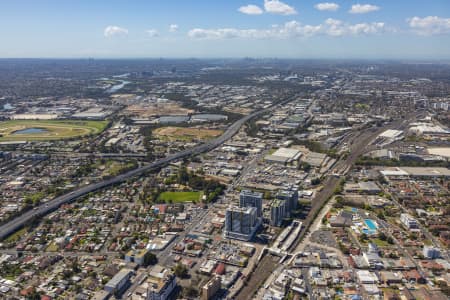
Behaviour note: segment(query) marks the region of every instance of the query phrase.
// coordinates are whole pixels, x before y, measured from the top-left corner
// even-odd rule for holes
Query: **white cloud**
[[[291,6],[285,3],[278,0],[265,0],[264,3],[264,8],[266,12],[274,14],[286,15],[290,15],[297,14],[297,11]]]
[[[356,5],[352,5],[351,9],[349,11],[350,13],[355,14],[363,14],[375,11],[377,11],[381,8],[377,6],[370,4],[354,4]]]
[[[347,35],[352,36],[376,34],[387,31],[384,23],[379,22],[367,23],[349,24],[339,20],[333,19],[327,19],[323,24],[315,25],[305,25],[295,21],[291,21],[281,25],[275,25],[267,29],[244,29],[228,28],[208,29],[196,28],[189,31],[188,36],[194,39],[230,39],[234,38],[251,39],[283,39],[303,37],[309,37],[319,35],[338,37]]]
[[[325,25],[326,29],[325,30],[327,35],[334,36],[341,36],[345,34],[345,27],[343,26],[343,22],[339,20],[329,18],[325,21]]]
[[[385,24],[382,22],[374,22],[372,23],[363,23],[352,25],[351,24],[348,28],[349,32],[354,35],[369,34],[375,34],[380,32],[385,31]]]
[[[258,15],[263,14],[263,11],[259,6],[250,4],[251,5],[241,6],[238,10],[239,12],[250,15]]]
[[[325,22],[325,33],[330,36],[334,36],[336,37],[350,35],[356,36],[359,35],[367,35],[376,34],[388,31],[388,30],[383,22],[362,23],[352,24],[345,23],[339,20],[329,18]]]
[[[120,36],[124,36],[128,34],[128,30],[124,28],[116,26],[107,26],[104,30],[104,36],[107,37]]]
[[[159,32],[155,29],[148,29],[150,30],[146,30],[147,35],[150,37],[157,37],[159,36]]]
[[[450,18],[442,18],[435,16],[429,16],[422,18],[416,16],[407,20],[410,27],[416,33],[420,35],[435,35],[446,34],[450,33]]]
[[[173,32],[171,33],[178,31],[179,27],[177,24],[173,24],[169,25],[169,32]]]
[[[325,3],[319,3],[314,6],[317,10],[324,11],[337,11],[339,9],[339,5],[335,3],[327,2],[323,2]]]

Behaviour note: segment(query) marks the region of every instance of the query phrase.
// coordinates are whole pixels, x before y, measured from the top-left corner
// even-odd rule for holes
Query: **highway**
[[[293,98],[283,101],[263,110],[255,112],[240,119],[234,123],[219,137],[204,144],[173,154],[149,164],[135,169],[107,180],[102,181],[81,187],[76,190],[60,196],[38,206],[24,213],[10,221],[0,226],[0,241],[24,226],[32,220],[43,216],[57,209],[62,205],[73,201],[78,198],[106,187],[126,181],[127,179],[139,176],[151,170],[157,169],[177,160],[202,153],[210,151],[219,146],[234,136],[245,123],[256,116],[266,113],[279,105],[289,102]]]

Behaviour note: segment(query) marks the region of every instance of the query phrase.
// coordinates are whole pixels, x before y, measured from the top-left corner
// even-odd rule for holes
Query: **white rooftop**
[[[389,129],[380,134],[380,137],[389,138],[394,138],[400,136],[403,132],[404,131]]]

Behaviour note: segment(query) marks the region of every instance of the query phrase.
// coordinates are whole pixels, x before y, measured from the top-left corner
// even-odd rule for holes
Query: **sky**
[[[450,60],[450,0],[282,0],[81,0],[2,0],[0,4],[0,58],[149,58],[161,57],[172,58],[224,58],[253,57],[257,58],[396,59]]]

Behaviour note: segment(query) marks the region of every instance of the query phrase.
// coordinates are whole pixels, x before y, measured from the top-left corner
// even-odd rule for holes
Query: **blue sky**
[[[366,1],[340,0],[253,0],[247,1],[225,0],[26,0],[4,1],[0,2],[0,57],[124,57],[269,57],[292,58],[341,58],[450,59],[450,0],[370,0]]]

